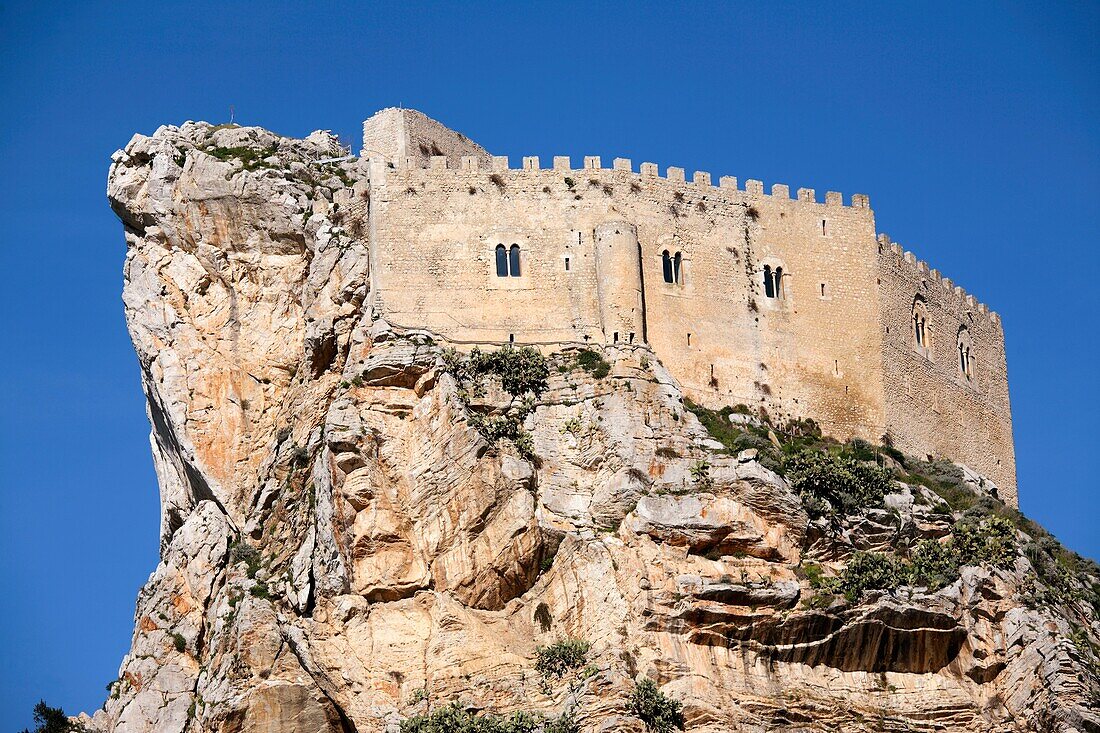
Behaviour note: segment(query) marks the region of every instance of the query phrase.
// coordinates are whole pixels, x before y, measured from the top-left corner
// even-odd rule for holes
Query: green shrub
[[[604,379],[610,372],[610,364],[596,351],[589,349],[584,349],[577,356],[577,365],[582,369],[598,379]]]
[[[84,726],[78,723],[71,722],[62,708],[54,708],[47,705],[44,700],[40,700],[33,709],[33,718],[35,725],[33,731],[24,728],[23,733],[81,733],[85,730]]]
[[[636,685],[631,695],[630,704],[631,712],[643,722],[647,730],[653,733],[668,733],[674,729],[683,729],[684,723],[681,703],[664,695],[652,680],[644,679]]]
[[[578,639],[567,639],[547,646],[539,646],[536,650],[536,671],[545,678],[554,677],[561,678],[570,670],[579,668],[585,664],[590,647],[589,642]]]
[[[442,355],[445,367],[458,381],[460,398],[468,408],[470,395],[479,396],[484,394],[484,379],[491,376],[499,379],[501,386],[513,400],[500,415],[488,416],[477,414],[468,415],[469,423],[491,443],[504,439],[512,441],[520,455],[529,460],[535,460],[533,438],[523,427],[523,422],[535,407],[535,399],[548,388],[549,364],[545,357],[535,349],[528,347],[516,348],[507,346],[494,352],[482,352],[477,346],[465,357],[452,348],[444,351]]]
[[[843,594],[851,601],[858,600],[867,590],[893,590],[907,582],[909,574],[907,563],[891,555],[871,552],[856,552],[850,560],[840,576],[832,580],[832,588]]]
[[[689,470],[694,481],[699,488],[705,490],[709,488],[713,485],[713,480],[710,474],[711,465],[705,461],[698,461],[691,466]]]
[[[186,640],[184,636],[176,631],[171,634],[173,640],[174,646],[177,652],[183,653],[186,649]]]
[[[1016,530],[1008,520],[997,516],[990,516],[979,520],[965,518],[956,524],[952,531],[951,541],[962,565],[977,565],[986,564],[1001,568],[1010,568],[1014,563],[1017,555]]]
[[[820,588],[824,587],[827,579],[824,576],[822,567],[816,563],[804,563],[803,570],[811,586],[815,588]]]
[[[851,601],[857,600],[866,590],[893,590],[902,585],[923,586],[936,591],[959,578],[961,567],[984,565],[1005,568],[1012,566],[1017,555],[1014,527],[1008,521],[998,517],[990,517],[979,520],[962,520],[953,527],[951,536],[943,542],[928,540],[919,542],[912,551],[908,562],[890,555],[862,552],[855,553],[841,574],[835,578],[814,580],[807,568],[807,574],[813,586],[842,593]]]
[[[271,601],[275,599],[274,595],[272,594],[269,586],[265,582],[257,581],[250,589],[250,595],[261,599]]]
[[[210,146],[204,149],[204,152],[221,161],[239,160],[245,170],[251,171],[263,167],[267,168],[272,167],[265,162],[266,158],[276,154],[277,149],[273,147],[258,148],[241,146],[231,147]]]
[[[856,460],[861,461],[878,461],[878,449],[867,441],[859,438],[852,438],[846,445],[846,453]]]
[[[494,352],[483,353],[475,346],[470,355],[471,368],[479,375],[493,374],[499,377],[503,389],[513,397],[521,397],[530,393],[536,396],[541,395],[548,387],[549,366],[547,359],[536,349],[529,347],[516,348],[507,346]]]
[[[786,472],[792,488],[799,494],[807,511],[812,518],[845,516],[867,508],[881,508],[884,504],[884,496],[893,489],[893,478],[890,472],[876,465],[867,464],[845,455],[835,455],[815,450],[806,450],[789,457],[786,461]]]
[[[909,580],[912,585],[922,586],[935,590],[954,582],[959,576],[959,556],[950,540],[944,543],[933,540],[924,540],[917,544],[910,556]]]
[[[246,563],[246,574],[249,579],[254,579],[262,564],[262,559],[259,551],[242,539],[238,539],[230,544],[229,551],[231,563],[235,564],[241,562]]]
[[[535,733],[539,730],[543,733],[576,733],[579,729],[571,714],[566,713],[557,718],[547,718],[539,714],[517,711],[508,716],[501,716],[490,713],[478,715],[463,710],[456,701],[426,714],[414,716],[401,722],[400,733]]]

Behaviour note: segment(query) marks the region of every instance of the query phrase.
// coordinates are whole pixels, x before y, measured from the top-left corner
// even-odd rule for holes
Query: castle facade
[[[364,123],[363,159],[370,161],[364,221],[369,232],[373,307],[392,325],[427,329],[456,344],[514,343],[551,347],[570,343],[648,344],[693,401],[715,408],[741,403],[766,410],[776,420],[812,416],[825,432],[840,438],[888,439],[907,454],[956,460],[991,478],[1003,500],[1016,504],[1016,481],[1003,331],[999,316],[877,230],[867,195],[828,192],[821,203],[814,190],[775,184],[766,194],[762,182],[696,173],[689,180],[682,169],[615,159],[608,168],[599,157],[585,157],[581,169],[562,156],[547,164],[530,156],[518,168],[419,112],[389,108]]]

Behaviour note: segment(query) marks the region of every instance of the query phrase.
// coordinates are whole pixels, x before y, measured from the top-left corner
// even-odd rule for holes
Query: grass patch
[[[278,149],[274,146],[262,147],[232,146],[234,147],[208,146],[202,150],[209,155],[224,162],[239,161],[244,170],[252,171],[261,168],[273,168],[271,164],[267,163],[265,159],[276,154]]]

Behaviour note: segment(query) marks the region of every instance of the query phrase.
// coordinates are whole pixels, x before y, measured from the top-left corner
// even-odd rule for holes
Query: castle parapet
[[[434,154],[426,159],[409,156],[393,160],[387,167],[401,171],[424,169],[431,171],[456,171],[466,173],[489,170],[495,173],[539,173],[549,170],[560,173],[587,171],[609,170],[643,179],[662,179],[673,185],[684,184],[684,191],[715,188],[728,191],[739,191],[739,179],[734,176],[719,176],[716,185],[714,176],[708,171],[693,171],[689,179],[685,168],[678,166],[667,166],[662,177],[658,163],[647,161],[640,164],[638,172],[634,172],[632,159],[614,157],[611,169],[603,168],[601,156],[589,155],[583,157],[582,169],[573,168],[571,156],[553,156],[551,169],[543,168],[540,156],[522,156],[520,166],[512,169],[508,156],[485,156],[465,155],[452,157]],[[764,182],[756,179],[746,179],[743,192],[752,196],[768,197],[778,201],[791,201],[791,186],[781,183],[772,184],[769,193],[765,191]],[[818,205],[815,188],[798,188],[794,200],[800,203]],[[824,206],[844,206],[844,195],[830,190],[825,195]],[[864,194],[852,194],[850,208],[870,209],[869,198]],[[382,173],[372,177],[380,183],[386,176]]]
[[[905,250],[884,233],[878,235],[879,249],[882,254],[888,253],[900,265],[908,269],[923,280],[930,281],[932,286],[941,289],[945,296],[953,300],[959,308],[964,308],[973,315],[987,317],[994,323],[1000,323],[997,314],[947,277],[943,276],[939,270],[931,268],[927,262],[916,257],[913,252]]]

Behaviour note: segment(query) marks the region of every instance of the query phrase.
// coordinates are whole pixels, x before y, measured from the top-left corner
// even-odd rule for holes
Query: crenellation
[[[453,162],[448,156],[430,156],[424,165],[415,157],[406,157],[396,160],[392,168],[398,170],[411,170],[446,171],[450,174],[483,170],[483,161],[493,173],[510,173],[515,175],[543,172],[539,156],[522,156],[520,168],[511,168],[508,156],[467,156],[458,156]],[[706,171],[694,171],[689,183],[684,167],[669,166],[663,179],[671,184],[691,185],[694,189],[715,187],[712,174]],[[773,184],[769,193],[765,192],[763,182],[749,178],[745,183],[744,194],[769,198],[778,201],[791,201],[790,188],[787,184]],[[662,178],[657,163],[643,162],[637,174],[632,171],[632,160],[625,158],[614,158],[612,170],[629,174],[640,178]],[[815,188],[798,188],[795,200],[801,204],[817,204]],[[738,178],[733,176],[720,176],[717,188],[729,193],[738,192]],[[573,172],[570,156],[553,156],[553,170],[560,172]],[[594,171],[603,169],[601,156],[584,156],[582,170]],[[843,205],[841,193],[827,192],[826,205]],[[866,207],[852,205],[856,209]]]
[[[869,209],[870,207],[869,197],[865,194],[856,193],[852,195],[851,204],[853,208]]]
[[[833,191],[826,191],[825,203],[829,206],[843,206],[843,197],[842,193]]]

